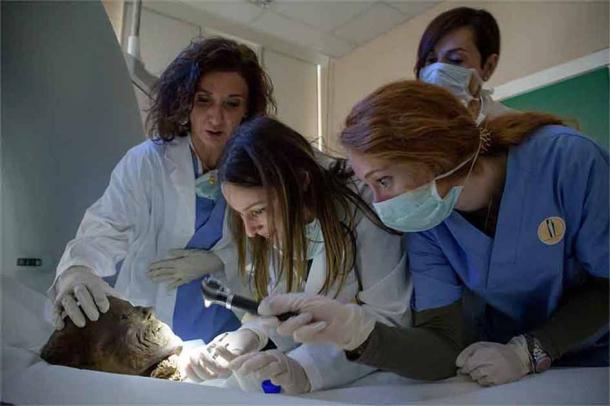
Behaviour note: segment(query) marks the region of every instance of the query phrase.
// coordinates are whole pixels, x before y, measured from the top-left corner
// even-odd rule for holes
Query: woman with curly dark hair
[[[151,139],[131,149],[119,163],[113,172],[109,185],[102,197],[87,210],[74,240],[69,242],[58,267],[53,290],[57,329],[63,328],[66,315],[77,326],[84,326],[87,320],[94,321],[110,307],[107,295],[121,295],[138,305],[153,306],[160,317],[184,340],[199,338],[207,341],[222,332],[237,328],[239,322],[231,312],[217,307],[204,308],[199,290],[199,282],[204,275],[213,273],[230,285],[237,285],[238,276],[235,246],[224,224],[225,203],[216,180],[216,167],[225,145],[238,124],[252,117],[266,114],[275,109],[271,82],[259,63],[256,54],[246,46],[225,38],[211,38],[190,43],[165,70],[154,89],[153,102],[147,121],[151,130]],[[101,278],[112,276],[118,272],[114,290]]]

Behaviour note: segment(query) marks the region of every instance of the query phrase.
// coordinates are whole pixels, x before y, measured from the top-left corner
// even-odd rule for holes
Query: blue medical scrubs
[[[565,290],[582,285],[591,276],[609,278],[609,168],[608,153],[591,140],[564,126],[544,126],[518,145],[510,148],[508,154],[506,180],[501,200],[495,236],[491,239],[455,211],[440,225],[424,232],[407,234],[406,238],[414,289],[412,307],[419,311],[448,305],[462,298],[465,289],[469,290],[485,304],[477,326],[479,339],[506,343],[511,337],[538,328],[553,315]],[[607,325],[590,339],[605,347],[607,364]]]
[[[178,287],[173,318],[173,331],[184,340],[201,339],[207,343],[220,333],[236,330],[240,326],[240,322],[232,311],[218,305],[213,305],[208,308],[204,306],[202,294],[200,289],[202,277]],[[196,217],[195,232],[185,248],[189,249],[199,249],[210,250],[222,237],[223,225],[226,203],[222,194],[218,193],[215,200],[196,195]],[[200,173],[198,166],[198,160],[191,151],[196,177]]]

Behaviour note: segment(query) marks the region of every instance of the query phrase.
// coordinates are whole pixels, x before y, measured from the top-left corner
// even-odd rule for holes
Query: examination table
[[[191,404],[295,404],[418,404],[608,404],[609,368],[556,368],[539,375],[531,375],[518,382],[495,387],[483,388],[464,377],[457,377],[438,382],[424,382],[406,379],[393,374],[378,372],[363,378],[345,387],[297,396],[242,392],[233,379],[211,381],[207,383],[174,382],[145,377],[121,375],[49,365],[38,356],[38,351],[51,334],[53,328],[44,318],[45,295],[16,280],[3,277],[2,285],[2,401],[13,404]]]

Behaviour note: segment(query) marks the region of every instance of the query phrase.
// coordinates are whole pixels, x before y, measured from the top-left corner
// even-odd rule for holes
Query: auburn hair
[[[454,168],[466,158],[473,156],[480,147],[482,127],[488,131],[489,140],[481,150],[480,155],[490,155],[505,151],[511,146],[519,144],[539,127],[551,124],[564,124],[561,118],[548,114],[530,112],[506,114],[488,120],[477,126],[471,114],[453,94],[441,87],[418,81],[398,81],[381,87],[363,99],[354,106],[346,119],[344,128],[340,135],[340,142],[345,149],[371,155],[394,162],[408,161],[423,164],[436,174],[444,173]]]

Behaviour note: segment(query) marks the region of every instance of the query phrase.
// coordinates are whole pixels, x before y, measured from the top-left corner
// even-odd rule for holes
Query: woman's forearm
[[[426,380],[436,380],[454,376],[456,370],[455,361],[459,353],[466,345],[464,338],[464,325],[461,312],[461,300],[448,306],[414,313],[414,328],[397,328],[378,323],[366,341],[362,346],[353,351],[348,351],[347,356],[351,360],[410,378]]]
[[[603,329],[608,329],[609,300],[609,287],[607,279],[593,278],[583,286],[566,293],[561,303],[550,319],[541,327],[531,332],[540,342],[545,350],[554,360],[559,358],[571,349],[577,348]]]

